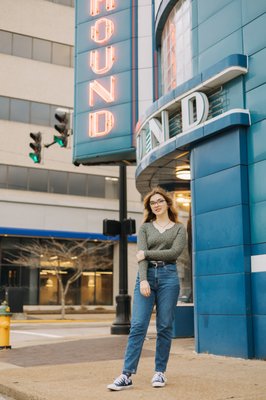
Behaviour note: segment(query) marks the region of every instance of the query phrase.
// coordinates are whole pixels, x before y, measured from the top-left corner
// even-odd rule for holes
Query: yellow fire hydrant
[[[10,308],[5,300],[0,306],[0,350],[3,349],[11,349],[10,342],[10,319],[12,315],[12,313],[10,313]]]

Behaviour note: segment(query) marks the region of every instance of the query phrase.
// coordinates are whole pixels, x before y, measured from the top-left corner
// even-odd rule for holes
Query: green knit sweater
[[[155,227],[152,222],[145,222],[140,228],[138,235],[138,250],[144,250],[145,260],[139,262],[139,271],[140,281],[147,280],[147,275],[148,261],[162,261],[172,263],[174,264],[184,248],[186,243],[186,231],[184,227],[181,223],[176,223],[175,225],[161,233]]]

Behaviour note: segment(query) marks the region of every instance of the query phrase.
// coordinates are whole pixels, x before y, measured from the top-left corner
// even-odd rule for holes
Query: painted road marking
[[[63,336],[48,334],[37,333],[25,331],[18,330],[20,331],[15,331],[11,330],[12,333],[16,333],[29,335],[33,335],[45,337],[58,338],[63,338]]]

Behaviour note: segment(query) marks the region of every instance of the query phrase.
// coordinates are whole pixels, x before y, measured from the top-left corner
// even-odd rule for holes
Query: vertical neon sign
[[[136,42],[137,38],[136,27],[137,0],[85,0],[76,2],[75,89],[74,124],[74,161],[87,164],[97,162],[117,162],[121,159],[135,161],[135,146],[133,135],[137,117],[136,107],[137,95],[137,49]]]
[[[114,125],[114,118],[113,114],[105,110],[101,110],[89,114],[89,131],[88,133],[90,137],[96,137],[106,135],[111,131]],[[107,44],[108,40],[112,37],[114,30],[114,24],[109,18],[99,18],[91,28],[91,39],[98,44]],[[96,74],[100,74],[107,73],[112,68],[114,61],[114,48],[111,46],[105,48],[105,66],[99,69],[99,50],[90,51],[90,66]],[[114,101],[115,84],[115,80],[112,75],[110,78],[110,91],[106,90],[97,80],[95,80],[89,84],[89,105],[94,106],[93,95],[94,92],[98,94],[104,101],[110,103]],[[100,14],[99,4],[101,0],[90,0],[90,13],[92,16]],[[106,0],[106,10],[115,10],[115,2]],[[99,130],[99,118],[104,119],[104,129]],[[103,30],[104,34],[101,34]]]

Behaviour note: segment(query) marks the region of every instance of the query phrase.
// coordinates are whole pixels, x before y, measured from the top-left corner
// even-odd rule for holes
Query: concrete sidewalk
[[[155,335],[151,335],[149,340],[145,340],[143,352],[137,375],[133,377],[133,388],[122,392],[110,392],[105,388],[121,371],[124,350],[127,340],[126,336],[111,335],[107,337],[67,341],[63,341],[59,343],[45,344],[0,351],[0,394],[10,395],[15,400],[103,400],[117,397],[129,400],[143,399],[166,400],[225,400],[229,399],[240,400],[266,400],[266,361],[247,360],[214,356],[206,354],[195,354],[194,349],[194,339],[174,339],[167,373],[168,383],[165,388],[155,389],[151,387],[150,381],[153,374],[154,363]]]

